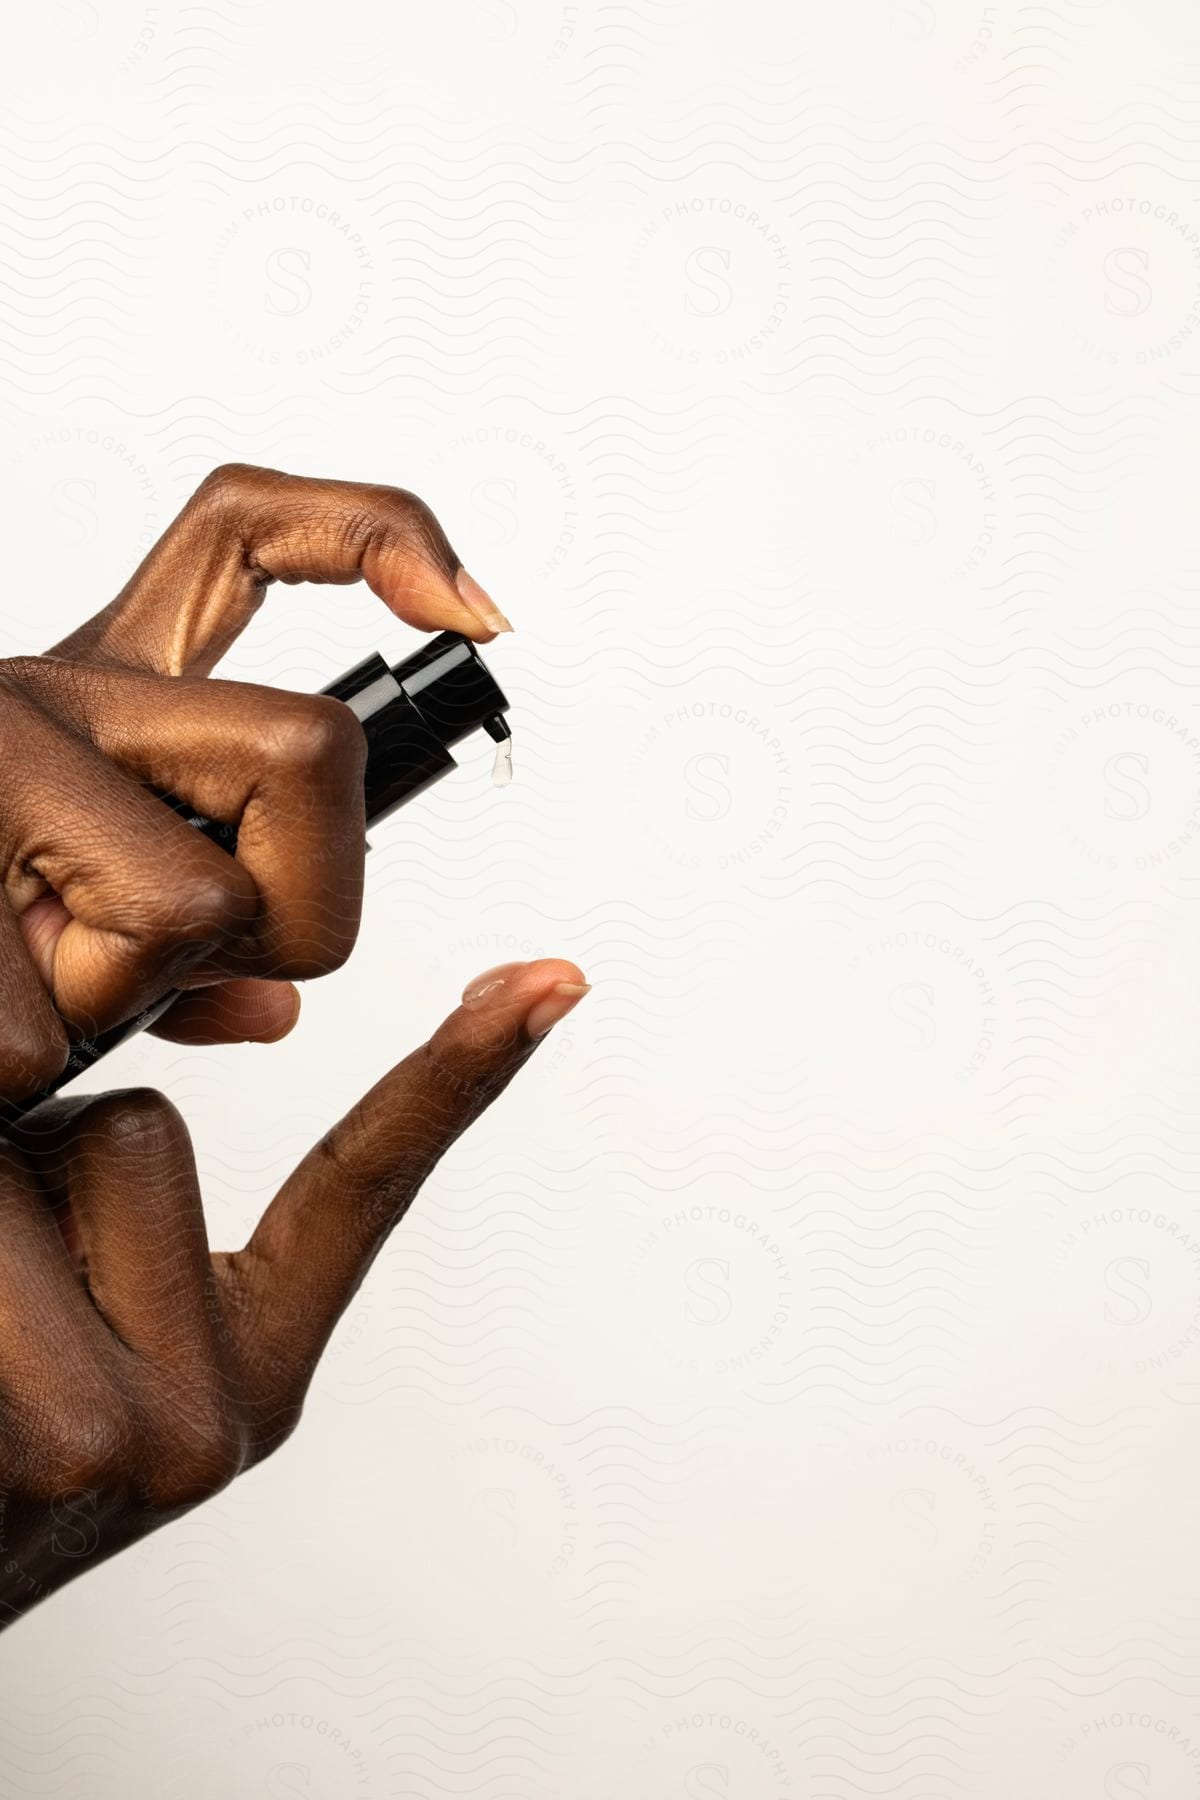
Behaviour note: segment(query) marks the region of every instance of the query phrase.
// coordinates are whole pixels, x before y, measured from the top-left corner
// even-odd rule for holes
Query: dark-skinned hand
[[[294,1427],[321,1350],[378,1251],[435,1164],[466,1126],[501,1093],[546,1033],[586,991],[580,971],[568,961],[508,964],[479,977],[427,1043],[392,1070],[307,1155],[268,1206],[244,1250],[210,1254],[190,1141],[180,1115],[162,1095],[146,1089],[46,1101],[0,1144],[0,1626],[10,1622],[64,1583],[207,1498],[279,1446]]]
[[[429,509],[405,490],[230,465],[209,476],[115,601],[44,657],[0,661],[0,852],[0,1100],[35,1094],[64,1066],[70,1032],[90,1035],[133,1015],[171,987],[190,989],[152,1029],[186,1044],[279,1038],[295,1023],[299,997],[290,982],[331,971],[346,959],[358,931],[364,848],[362,727],[340,702],[207,678],[274,582],[367,582],[396,616],[425,631],[451,629],[484,643],[509,625],[463,568]],[[293,1428],[321,1349],[377,1252],[446,1148],[505,1087],[545,1033],[588,991],[575,964],[543,960],[489,971],[423,1047],[394,1069],[303,1159],[240,1252],[210,1254],[187,1129],[170,1102],[150,1090],[52,1098],[0,1139],[0,1623],[9,1622],[63,1583],[209,1496],[278,1446]],[[218,850],[150,791],[170,791],[205,815],[238,825],[236,858]]]
[[[0,867],[0,1101],[38,1093],[64,1067],[70,1031],[89,1037],[132,1016],[173,987],[194,988],[152,1029],[180,1043],[270,1040],[292,1028],[300,1005],[293,982],[329,972],[344,963],[359,929],[365,845],[362,776],[366,740],[357,719],[339,700],[205,678],[258,608],[272,583],[366,581],[397,617],[425,631],[451,629],[484,643],[509,624],[465,571],[429,508],[402,488],[295,477],[276,471],[229,464],[209,476],[115,600],[45,656],[0,660]],[[150,791],[171,791],[207,816],[239,826],[236,858],[213,846]]]

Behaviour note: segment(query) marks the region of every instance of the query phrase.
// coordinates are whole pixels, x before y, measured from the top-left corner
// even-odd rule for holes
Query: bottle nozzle
[[[510,785],[513,777],[512,735],[506,719],[501,713],[484,719],[484,728],[496,744],[492,773],[492,782],[495,787]]]
[[[498,745],[492,780],[501,786],[511,779],[510,731],[503,714],[509,703],[471,641],[447,631],[428,641],[410,656],[390,667],[375,654],[322,691],[351,705],[369,737],[365,780],[367,821],[373,823],[456,766],[450,748],[481,726]]]

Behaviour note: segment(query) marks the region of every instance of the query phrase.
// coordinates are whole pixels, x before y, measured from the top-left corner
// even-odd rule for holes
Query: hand
[[[47,1085],[67,1060],[67,1026],[89,1037],[133,1015],[172,986],[196,987],[155,1028],[160,1036],[189,1043],[279,1038],[295,1023],[300,999],[291,982],[328,972],[345,961],[358,931],[365,844],[362,796],[363,732],[348,708],[333,700],[204,678],[262,602],[272,581],[368,582],[397,616],[424,630],[452,629],[485,643],[508,623],[463,569],[434,516],[413,494],[389,487],[312,480],[231,464],[209,476],[115,601],[44,657],[0,661],[0,749],[7,775],[0,791],[0,1099],[19,1099]],[[145,788],[174,791],[202,812],[240,827],[236,859],[205,840]]]
[[[243,1251],[210,1256],[189,1139],[179,1115],[161,1095],[146,1090],[47,1101],[0,1150],[0,1623],[9,1622],[62,1584],[205,1499],[278,1447],[297,1424],[306,1388],[328,1337],[380,1248],[441,1156],[468,1124],[501,1093],[543,1036],[587,991],[578,968],[567,962],[542,961],[494,968],[467,988],[463,1002],[424,1046],[387,1074],[303,1160],[271,1203]]]

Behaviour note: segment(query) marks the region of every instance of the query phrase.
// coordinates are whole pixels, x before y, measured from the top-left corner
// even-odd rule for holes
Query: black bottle
[[[512,737],[504,715],[510,704],[470,640],[446,631],[426,643],[409,657],[390,667],[379,654],[373,653],[321,691],[348,704],[362,723],[368,744],[364,780],[367,825],[377,823],[457,766],[449,748],[479,728],[501,745]],[[0,1123],[16,1120],[166,1012],[180,995],[175,989],[133,1017],[92,1038],[74,1042],[63,1070],[44,1090],[17,1102],[0,1102]],[[161,797],[221,848],[232,854],[236,848],[237,826],[206,819],[172,795]]]

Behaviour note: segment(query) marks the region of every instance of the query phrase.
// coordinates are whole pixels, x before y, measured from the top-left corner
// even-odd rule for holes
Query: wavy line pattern
[[[489,653],[513,702],[517,780],[493,791],[485,748],[463,743],[458,773],[374,833],[361,945],[343,974],[305,989],[302,1028],[281,1046],[209,1052],[135,1040],[110,1076],[167,1087],[193,1126],[213,1242],[237,1245],[311,1139],[432,1026],[471,975],[503,961],[565,953],[586,968],[595,991],[441,1165],[334,1334],[296,1438],[245,1483],[98,1569],[2,1641],[0,1790],[25,1796],[430,1795],[526,1800],[777,1795],[835,1800],[1178,1800],[1200,1771],[1200,1642],[1192,1576],[1200,1380],[1200,1037],[1200,647],[1194,405],[1200,394],[1200,25],[1172,0],[1007,3],[462,0],[457,7],[53,0],[7,19],[0,284],[0,426],[12,653],[36,652],[113,594],[213,464],[234,459],[414,487],[518,627]],[[221,668],[231,677],[307,689],[403,635],[368,593],[276,589]]]

